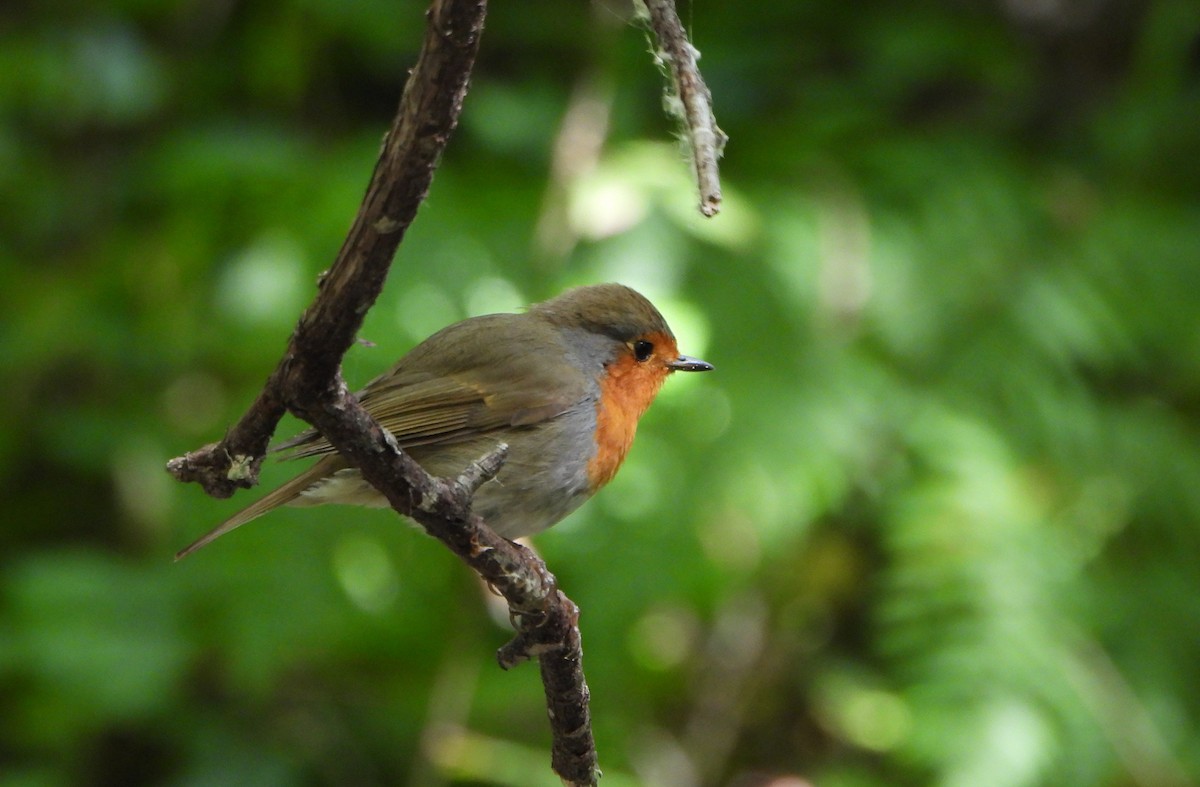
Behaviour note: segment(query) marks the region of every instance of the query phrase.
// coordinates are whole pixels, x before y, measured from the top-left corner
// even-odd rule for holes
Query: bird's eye
[[[651,342],[644,340],[638,340],[633,345],[633,350],[635,357],[638,362],[644,362],[649,359],[653,352],[654,347]]]

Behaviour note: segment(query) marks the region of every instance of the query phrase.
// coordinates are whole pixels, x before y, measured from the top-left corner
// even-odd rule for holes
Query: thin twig
[[[676,10],[674,0],[640,0],[645,6],[650,27],[658,41],[658,49],[655,54],[671,78],[665,102],[669,114],[676,115],[681,123],[696,177],[700,197],[699,210],[709,218],[719,212],[722,197],[717,163],[723,152],[727,137],[717,125],[713,111],[711,94],[697,67],[698,52],[688,39]],[[682,107],[675,106],[677,101]]]

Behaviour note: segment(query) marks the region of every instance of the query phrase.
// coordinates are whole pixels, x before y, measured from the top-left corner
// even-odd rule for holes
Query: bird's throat
[[[593,492],[611,481],[623,462],[633,441],[639,419],[653,401],[666,377],[665,371],[651,369],[628,358],[622,358],[608,366],[600,381],[600,396],[596,406],[597,418],[595,436],[596,452],[588,464],[588,477]]]

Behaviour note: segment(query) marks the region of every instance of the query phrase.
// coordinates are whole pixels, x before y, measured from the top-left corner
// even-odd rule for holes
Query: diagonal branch
[[[169,462],[168,469],[178,480],[199,482],[211,496],[228,497],[239,487],[248,488],[257,483],[258,471],[270,438],[286,408],[307,420],[314,403],[337,396],[331,383],[337,375],[342,356],[352,344],[366,314],[381,291],[397,247],[427,193],[439,157],[457,123],[481,36],[486,0],[436,0],[427,13],[429,24],[418,60],[407,83],[393,125],[386,137],[367,191],[351,229],[331,269],[322,277],[319,295],[302,316],[284,355],[251,408],[220,442]]]
[[[582,671],[577,608],[557,588],[555,578],[535,555],[497,535],[469,510],[473,491],[498,471],[508,448],[500,446],[454,480],[433,478],[399,448],[350,393],[341,377],[340,362],[383,286],[396,249],[428,191],[436,165],[460,114],[483,27],[487,0],[435,0],[427,14],[428,26],[418,61],[410,76],[357,216],[331,270],[321,279],[318,296],[301,317],[284,355],[253,404],[223,440],[169,461],[167,470],[180,481],[196,481],[210,494],[221,498],[255,484],[270,439],[285,410],[307,420],[403,514],[413,518],[444,543],[505,597],[518,635],[501,651],[501,662],[506,668],[534,655],[539,658],[553,733],[552,765],[567,784],[595,785],[599,773],[587,706],[588,692]]]

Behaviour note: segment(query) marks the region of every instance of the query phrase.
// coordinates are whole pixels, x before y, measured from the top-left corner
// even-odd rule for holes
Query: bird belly
[[[594,491],[589,480],[587,469],[591,454],[586,447],[592,446],[591,433],[594,429],[594,419],[578,418],[588,413],[572,411],[558,418],[525,429],[512,431],[506,437],[510,450],[504,466],[496,478],[485,483],[475,494],[472,508],[499,534],[510,539],[532,534],[549,528],[577,509]],[[494,437],[489,442],[480,445],[475,459],[494,447]]]
[[[595,428],[594,406],[587,403],[552,420],[509,432],[505,437],[509,445],[509,456],[497,477],[485,483],[475,494],[473,508],[495,532],[509,539],[546,530],[578,508],[595,491],[589,476],[589,462],[593,460],[595,451],[581,450],[580,446],[595,446],[592,436]],[[332,504],[386,507],[389,502],[353,468],[343,468],[309,486],[287,504],[293,506],[310,506]],[[409,453],[430,475],[455,478],[474,462],[494,449],[498,441],[496,435],[484,435],[471,440],[451,445],[413,446]]]

